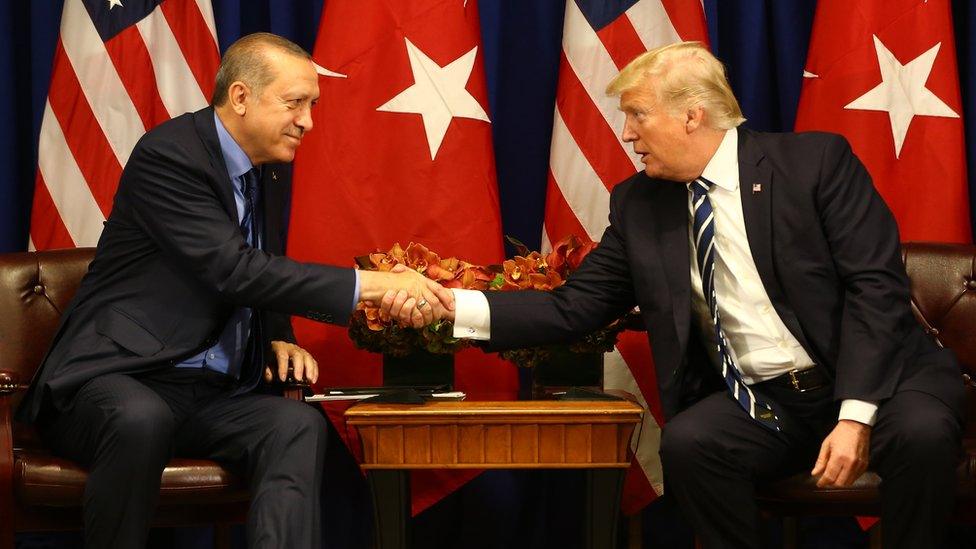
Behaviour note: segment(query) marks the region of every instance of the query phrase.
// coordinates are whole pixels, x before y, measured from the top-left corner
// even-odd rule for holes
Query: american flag
[[[646,50],[681,40],[696,40],[708,43],[702,0],[576,0],[567,2],[552,137],[543,240],[544,248],[571,233],[598,241],[608,223],[610,189],[644,166],[621,139],[625,116],[618,109],[618,100],[604,94],[605,86],[629,61]],[[663,492],[663,481],[658,451],[662,417],[649,345],[643,333],[625,333],[614,351],[606,355],[604,384],[607,389],[622,389],[634,394],[649,412],[630,443],[635,457],[626,478],[621,510],[628,514],[635,513]]]
[[[149,129],[172,117],[208,105],[219,57],[211,0],[65,0],[51,81],[41,125],[29,247],[36,250],[95,245],[111,209],[120,174],[137,140]]]

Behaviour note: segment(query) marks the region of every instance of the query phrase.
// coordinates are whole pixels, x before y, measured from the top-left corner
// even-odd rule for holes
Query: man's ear
[[[686,132],[690,134],[694,132],[704,124],[705,111],[701,105],[696,105],[687,109],[686,114]]]
[[[247,100],[251,93],[250,89],[246,84],[241,81],[235,81],[228,87],[228,102],[235,113],[242,116],[246,113],[247,107]]]

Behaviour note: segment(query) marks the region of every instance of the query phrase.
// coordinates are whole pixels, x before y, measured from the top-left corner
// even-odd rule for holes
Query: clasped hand
[[[368,271],[360,271],[360,300],[379,306],[382,312],[396,319],[403,325],[420,328],[442,318],[453,318],[454,297],[451,291],[417,272],[402,265],[397,265],[390,272]]]

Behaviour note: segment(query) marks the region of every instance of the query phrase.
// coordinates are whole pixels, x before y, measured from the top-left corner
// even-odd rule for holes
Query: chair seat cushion
[[[873,505],[878,501],[880,478],[876,473],[868,471],[847,488],[817,488],[816,479],[807,473],[802,473],[774,482],[762,485],[758,491],[757,496],[761,501],[769,503],[788,502],[815,505],[828,504]]]
[[[27,505],[57,507],[75,507],[81,505],[83,491],[88,475],[85,468],[69,460],[38,452],[21,451],[15,454],[14,477],[15,489],[21,502]],[[163,471],[159,505],[211,502],[228,502],[247,501],[249,497],[246,485],[238,476],[214,461],[198,459],[174,458]]]
[[[805,472],[777,481],[760,485],[757,491],[757,497],[763,510],[779,515],[804,514],[854,515],[876,515],[880,513],[880,476],[869,470],[851,486],[846,488],[817,488],[815,479]],[[956,489],[957,511],[966,516],[975,516],[972,510],[976,501],[976,483],[973,478],[976,471],[976,448],[968,446],[964,450],[964,458],[958,467]]]

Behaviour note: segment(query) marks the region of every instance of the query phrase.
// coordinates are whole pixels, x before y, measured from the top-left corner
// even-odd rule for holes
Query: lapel
[[[232,220],[237,221],[237,210],[228,174],[216,130],[213,107],[208,107],[192,113],[196,129],[207,151],[211,166],[217,177],[211,183],[225,211]]]
[[[767,294],[776,311],[786,326],[809,353],[811,348],[804,335],[797,317],[786,299],[778,277],[773,259],[772,242],[772,200],[775,189],[771,167],[762,150],[756,142],[751,131],[739,128],[738,147],[740,194],[747,237],[752,256]]]
[[[674,182],[657,180],[649,184],[657,186],[657,190],[650,200],[655,225],[653,233],[657,236],[662,264],[670,290],[671,302],[676,331],[681,349],[686,348],[690,323],[691,307],[690,264],[688,226],[688,193],[686,185]]]
[[[773,192],[772,173],[768,163],[763,161],[764,155],[747,130],[738,130],[738,150],[740,193],[747,238],[752,255],[761,279],[770,297],[774,302],[783,300],[775,274],[772,257],[772,227],[771,200]]]

